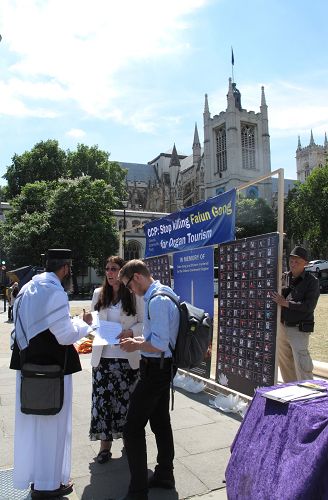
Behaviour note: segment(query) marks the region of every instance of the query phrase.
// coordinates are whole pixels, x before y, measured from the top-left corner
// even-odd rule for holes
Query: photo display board
[[[214,310],[214,253],[212,247],[204,247],[197,249],[175,253],[173,256],[174,282],[174,291],[179,296],[181,301],[186,301],[197,307],[205,310],[213,320]],[[202,362],[197,367],[187,370],[205,378],[210,378],[212,344],[213,338],[211,338],[208,350]]]
[[[276,339],[277,323],[277,306],[271,297],[271,293],[277,289],[277,266],[279,234],[272,233],[223,244],[219,246],[218,276],[219,286],[217,366],[216,375],[217,382],[241,393],[253,396],[256,387],[274,385]]]
[[[164,285],[171,287],[171,277],[170,272],[169,255],[161,255],[163,256],[148,258],[144,259],[144,262],[149,270],[154,280],[158,280]]]

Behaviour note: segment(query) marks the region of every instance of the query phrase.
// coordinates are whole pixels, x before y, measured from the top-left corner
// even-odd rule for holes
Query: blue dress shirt
[[[174,349],[178,332],[180,315],[179,310],[173,301],[169,298],[165,296],[157,296],[150,300],[151,296],[159,290],[169,294],[179,301],[179,298],[170,287],[162,285],[159,281],[155,281],[148,289],[144,296],[145,303],[144,322],[144,329],[143,334],[146,341],[150,342],[153,346],[161,351],[152,353],[140,351],[142,355],[148,357],[160,357],[163,351],[165,357],[173,357],[169,345],[170,344]],[[150,320],[148,317],[148,306],[149,310]]]

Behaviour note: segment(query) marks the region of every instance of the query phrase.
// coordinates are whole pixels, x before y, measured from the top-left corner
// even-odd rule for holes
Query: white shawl
[[[44,272],[44,273],[36,275],[22,288],[16,299],[14,307],[15,329],[15,337],[20,350],[25,349],[33,338],[41,332],[49,328],[55,322],[65,317],[69,316],[69,305],[67,295],[63,288],[59,279],[55,273]]]

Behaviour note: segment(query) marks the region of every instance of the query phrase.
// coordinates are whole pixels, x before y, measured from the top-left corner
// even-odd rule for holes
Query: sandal
[[[109,460],[112,456],[111,450],[105,449],[101,451],[97,454],[96,460],[99,464],[103,464],[109,461]]]

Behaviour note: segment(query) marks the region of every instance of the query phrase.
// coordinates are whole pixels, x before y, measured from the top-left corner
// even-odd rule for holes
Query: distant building
[[[270,143],[268,120],[268,112],[263,86],[261,92],[260,112],[248,111],[242,108],[240,92],[230,78],[227,97],[227,109],[211,117],[206,93],[203,118],[204,143],[202,148],[199,138],[197,125],[195,125],[191,156],[178,153],[175,144],[170,151],[158,155],[146,164],[120,162],[121,166],[127,169],[127,189],[129,194],[128,207],[135,210],[143,209],[148,211],[173,212],[268,174],[271,172]],[[271,205],[271,179],[269,178],[245,190],[246,196],[265,198]]]
[[[278,204],[278,178],[273,177],[272,180],[272,204],[271,204],[273,208],[277,208]],[[293,179],[284,179],[284,198],[287,198],[288,192],[294,188],[296,184],[297,180]]]
[[[125,223],[127,231],[126,234],[126,246],[124,254],[127,260],[144,258],[146,240],[143,228],[141,226],[153,220],[164,217],[169,214],[160,212],[150,212],[139,210],[138,211],[127,209],[125,211],[122,209],[114,209],[113,214],[116,220],[116,228],[118,231],[122,231],[124,227],[124,215],[125,217]]]
[[[11,210],[11,207],[9,203],[7,202],[0,202],[0,220],[4,220],[7,212],[9,211],[7,210]]]
[[[309,146],[301,147],[300,135],[298,138],[298,146],[296,152],[297,180],[304,182],[307,178],[314,168],[324,166],[326,162],[328,154],[328,145],[327,136],[325,132],[324,145],[317,145],[314,140],[312,130],[311,130]]]

